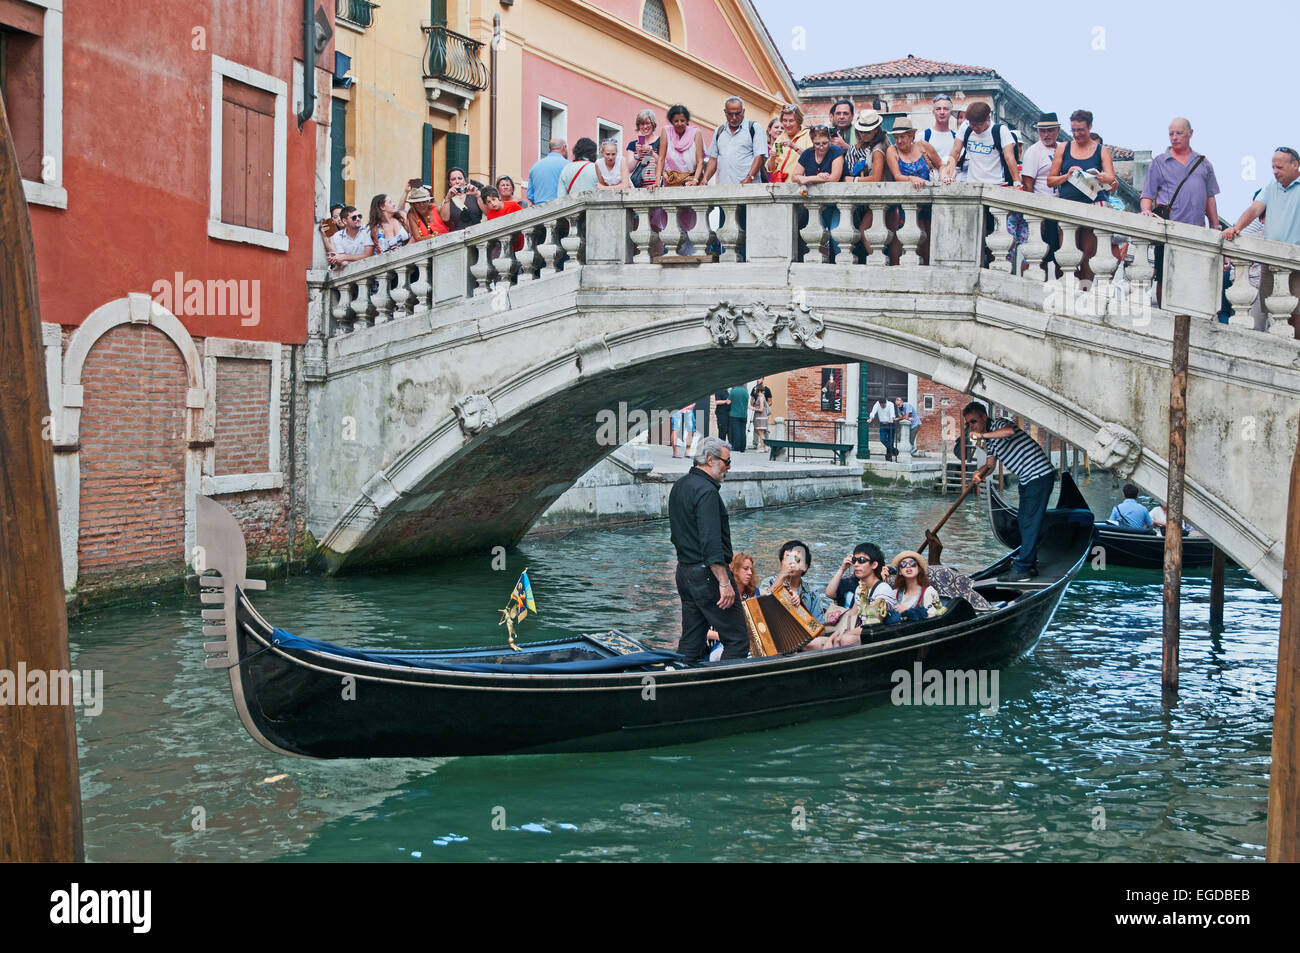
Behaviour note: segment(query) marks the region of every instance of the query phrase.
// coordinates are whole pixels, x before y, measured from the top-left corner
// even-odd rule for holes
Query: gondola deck
[[[1010,566],[1007,556],[975,576],[977,588],[996,608],[979,614],[964,600],[952,601],[942,617],[869,629],[873,640],[861,646],[684,667],[674,653],[651,649],[618,631],[521,646],[519,654],[503,646],[409,652],[358,650],[294,637],[264,620],[246,594],[263,584],[245,579],[246,557],[238,523],[218,504],[201,496],[198,502],[198,537],[219,577],[201,576],[202,600],[222,607],[205,610],[205,634],[224,637],[206,645],[209,667],[227,668],[237,711],[249,734],[272,751],[310,757],[405,757],[612,750],[675,744],[850,712],[886,699],[893,686],[892,673],[921,661],[928,668],[992,668],[1017,659],[1037,641],[1087,554],[1093,528],[1090,511],[1053,510],[1054,542],[1044,549],[1041,580],[1028,586],[999,583],[995,577]]]

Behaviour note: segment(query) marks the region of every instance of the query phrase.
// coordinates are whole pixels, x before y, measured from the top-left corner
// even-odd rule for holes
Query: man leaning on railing
[[[1255,219],[1266,213],[1263,238],[1300,245],[1300,177],[1300,153],[1288,146],[1281,146],[1273,153],[1272,164],[1274,178],[1243,213],[1236,223],[1223,231],[1224,239],[1233,240]],[[1300,269],[1294,269],[1290,271],[1289,292],[1298,302],[1289,319],[1296,337],[1300,339],[1300,276]],[[1273,294],[1273,274],[1269,267],[1262,269],[1259,298],[1261,302]]]

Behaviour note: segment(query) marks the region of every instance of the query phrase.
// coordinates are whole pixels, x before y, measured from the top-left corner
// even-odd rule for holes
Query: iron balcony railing
[[[423,27],[427,35],[424,62],[424,78],[445,80],[470,89],[483,90],[489,86],[489,71],[479,58],[479,52],[484,44],[441,26]]]
[[[336,0],[336,18],[363,28],[369,28],[373,23],[373,11],[380,5],[370,0]]]

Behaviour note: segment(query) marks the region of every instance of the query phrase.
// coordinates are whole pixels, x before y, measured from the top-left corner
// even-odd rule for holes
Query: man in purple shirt
[[[1150,166],[1140,200],[1142,215],[1155,218],[1154,206],[1160,204],[1171,205],[1169,220],[1200,226],[1206,226],[1217,229],[1219,222],[1215,197],[1220,191],[1210,160],[1190,150],[1190,142],[1193,131],[1188,119],[1177,117],[1171,121],[1168,131],[1170,148],[1155,158]],[[1156,246],[1155,274],[1157,281],[1163,281],[1163,246]]]

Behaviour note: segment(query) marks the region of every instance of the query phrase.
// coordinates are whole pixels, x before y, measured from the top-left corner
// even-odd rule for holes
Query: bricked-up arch
[[[61,398],[52,410],[65,588],[87,592],[110,580],[114,588],[147,584],[179,575],[193,544],[193,500],[201,471],[202,445],[199,441],[204,397],[202,365],[194,341],[177,318],[143,294],[132,294],[97,308],[72,334],[63,360]]]
[[[184,561],[187,438],[185,400],[187,386],[184,359],[172,341],[151,325],[118,324],[95,342],[82,369],[83,400],[81,422],[78,589],[85,592],[110,579],[115,587],[152,583],[181,573]]]

